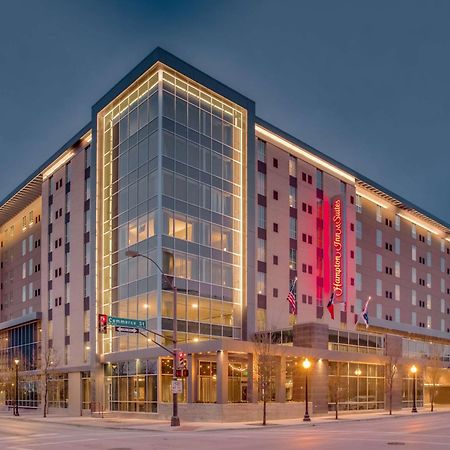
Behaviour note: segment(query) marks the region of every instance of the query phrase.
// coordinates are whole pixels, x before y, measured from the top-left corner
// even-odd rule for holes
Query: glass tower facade
[[[178,289],[178,341],[183,342],[222,337],[241,338],[243,278],[244,176],[246,141],[246,117],[245,110],[159,63],[151,69],[101,111],[98,117],[98,202],[98,268],[97,289],[99,311],[112,316],[146,320],[149,328],[170,337],[173,326],[173,294],[153,265],[144,258],[128,258],[125,253],[128,248],[151,257],[175,283]],[[103,340],[103,353],[142,349],[152,344],[144,336],[124,335],[109,329]]]

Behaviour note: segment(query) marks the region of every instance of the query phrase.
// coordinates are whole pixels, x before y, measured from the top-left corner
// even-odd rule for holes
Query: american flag
[[[335,293],[333,290],[331,297],[329,301],[328,300],[327,308],[330,314],[332,319],[334,320],[334,303]]]
[[[290,306],[290,310],[293,315],[296,315],[297,313],[296,291],[296,287],[297,277],[296,277],[291,287],[287,297],[287,301],[288,301]]]
[[[368,299],[369,300],[367,300],[361,313],[361,317],[362,317],[367,329],[369,326],[368,307],[368,305],[371,299],[370,295]]]

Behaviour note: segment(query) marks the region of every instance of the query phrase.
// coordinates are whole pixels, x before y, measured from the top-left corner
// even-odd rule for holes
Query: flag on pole
[[[369,300],[367,300],[361,313],[361,317],[362,317],[367,329],[369,326],[369,322],[368,309],[368,305],[371,299],[370,295],[368,299]]]
[[[328,310],[332,319],[334,320],[334,305],[335,293],[333,290],[330,300],[328,301],[327,308]]]
[[[289,302],[291,314],[296,315],[297,313],[296,291],[296,287],[297,277],[296,277],[290,289],[287,297],[287,301]]]

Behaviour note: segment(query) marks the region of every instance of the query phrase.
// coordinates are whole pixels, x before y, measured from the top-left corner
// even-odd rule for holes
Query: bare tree
[[[257,333],[253,336],[253,340],[255,348],[255,354],[257,358],[256,368],[256,378],[257,378],[260,397],[263,403],[263,416],[262,425],[266,425],[267,421],[267,402],[272,399],[273,389],[273,385],[272,381],[276,370],[276,362],[274,352],[274,346],[277,340],[272,332],[268,331],[262,331]]]
[[[390,356],[388,361],[386,365],[386,373],[385,377],[386,383],[385,385],[387,394],[389,399],[389,415],[392,415],[392,409],[393,389],[394,381],[396,376],[398,372],[398,357]]]
[[[46,418],[48,414],[48,402],[49,395],[51,376],[54,367],[58,365],[58,356],[57,352],[54,348],[47,345],[43,351],[42,355],[41,378],[41,391],[43,407],[43,417]]]
[[[15,374],[13,370],[7,370],[0,373],[0,387],[3,392],[4,390],[5,398],[5,404],[12,405],[12,399],[14,398],[15,386]]]
[[[430,411],[433,412],[434,410],[434,405],[440,379],[442,366],[442,362],[441,358],[443,351],[442,345],[431,345],[431,351],[427,365],[426,372],[426,381],[429,387],[430,405]]]
[[[343,375],[342,363],[336,361],[336,368],[335,373],[330,374],[329,381],[329,394],[330,402],[335,404],[335,419],[338,420],[338,415],[339,405],[340,401],[344,399],[347,394],[347,387],[346,385],[347,381],[347,377]]]

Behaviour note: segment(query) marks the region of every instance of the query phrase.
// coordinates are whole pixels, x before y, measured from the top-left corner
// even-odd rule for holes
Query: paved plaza
[[[82,450],[86,449],[107,450],[169,449],[173,450],[210,449],[218,450],[223,449],[335,449],[367,450],[397,447],[416,449],[450,448],[450,412],[422,413],[411,415],[404,412],[391,417],[382,414],[347,416],[336,422],[330,418],[318,418],[308,425],[300,421],[288,421],[272,422],[266,428],[253,423],[226,424],[184,423],[180,428],[172,429],[165,423],[138,419],[104,419],[55,417],[44,420],[38,416],[25,414],[17,419],[5,414],[0,415],[0,450]]]

